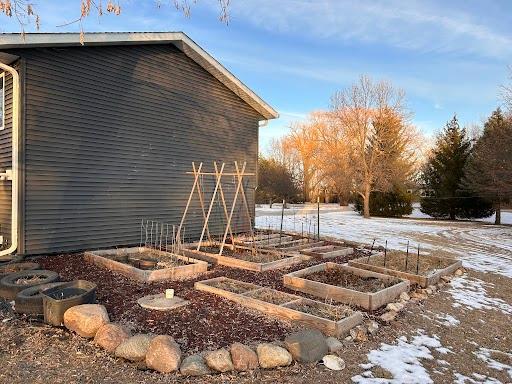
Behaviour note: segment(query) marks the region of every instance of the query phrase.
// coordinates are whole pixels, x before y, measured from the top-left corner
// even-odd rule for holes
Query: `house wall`
[[[0,172],[3,172],[7,169],[12,169],[12,142],[11,138],[12,132],[12,76],[7,72],[4,73],[5,79],[5,128],[0,131]],[[3,237],[4,241],[1,248],[8,248],[11,243],[11,195],[12,185],[11,181],[0,181],[0,233]]]
[[[258,144],[258,122],[262,117],[221,83],[172,45],[143,45],[141,46],[49,48],[18,50],[17,54],[26,59],[25,130],[25,234],[21,252],[28,254],[71,251],[140,243],[140,220],[155,220],[178,225],[194,179],[189,173],[192,161],[203,162],[206,170],[213,171],[213,161],[226,162],[226,169],[233,170],[233,161],[248,162],[247,171],[256,173]],[[197,238],[202,226],[202,216],[196,194],[185,227],[185,237]],[[234,224],[237,231],[248,230],[247,222],[238,203]],[[214,204],[214,233],[221,231],[223,221],[219,204]],[[253,218],[255,177],[251,177],[246,185]],[[225,187],[229,196],[234,188],[233,178],[225,178]],[[212,191],[212,183],[205,178],[205,198]]]

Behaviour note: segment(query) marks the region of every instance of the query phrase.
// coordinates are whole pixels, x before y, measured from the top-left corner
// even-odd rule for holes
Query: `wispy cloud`
[[[491,24],[483,24],[471,14],[464,12],[466,2],[450,8],[450,3],[443,2],[397,1],[399,0],[385,1],[365,0],[356,2],[347,0],[280,0],[278,4],[272,0],[248,0],[238,3],[233,3],[233,18],[249,22],[261,28],[281,33],[302,34],[304,38],[319,38],[345,42],[357,40],[361,42],[372,43],[424,52],[437,52],[470,53],[490,57],[508,57],[512,52],[512,35],[508,27],[508,33],[498,31],[495,23]]]

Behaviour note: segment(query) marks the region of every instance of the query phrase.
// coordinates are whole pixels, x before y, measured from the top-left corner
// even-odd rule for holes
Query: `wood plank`
[[[282,305],[271,304],[247,295],[251,294],[262,288],[256,288],[255,290],[241,294],[237,294],[220,289],[209,285],[211,281],[218,281],[219,278],[199,282],[196,282],[194,287],[199,290],[216,294],[231,300],[245,307],[263,312],[264,314],[290,321],[312,328],[318,329],[328,335],[339,336],[349,331],[349,330],[363,321],[363,315],[359,312],[354,312],[350,315],[339,321],[335,321],[299,311],[288,306],[304,303],[312,306],[321,306],[326,304],[296,296],[296,299]],[[270,290],[282,293],[282,292],[271,289]]]
[[[429,276],[417,275],[412,273],[404,272],[375,265],[367,264],[368,257],[359,258],[353,260],[349,260],[349,265],[358,268],[385,274],[408,280],[424,288],[425,288],[439,281],[442,276],[450,274],[462,266],[461,260],[441,258],[429,255],[429,257],[442,261],[448,260],[453,263],[447,267],[437,271],[433,275]],[[381,253],[370,256],[371,257],[377,256]]]
[[[281,253],[284,257],[280,259],[268,262],[253,262],[232,257],[209,253],[192,249],[184,249],[183,253],[190,256],[216,264],[224,265],[229,267],[249,270],[254,271],[265,271],[293,266],[309,259],[309,257],[305,255],[289,255]],[[265,252],[268,254],[277,254],[275,253]]]
[[[128,264],[117,261],[104,256],[114,254],[119,251],[125,252],[128,254],[135,254],[141,251],[139,247],[129,247],[131,248],[91,251],[84,253],[84,258],[93,263],[123,275],[123,276],[143,282],[156,281],[185,279],[206,272],[208,267],[208,263],[194,258],[190,258],[158,250],[151,249],[151,251],[158,255],[174,258],[189,262],[191,264],[168,268],[164,268],[153,270],[143,270],[135,267]],[[142,251],[149,250],[146,248],[142,247]]]
[[[349,305],[355,305],[370,311],[378,309],[379,307],[392,301],[403,292],[409,291],[409,282],[403,281],[388,288],[375,292],[362,292],[339,286],[332,285],[307,279],[307,276],[314,273],[331,269],[341,269],[362,277],[372,277],[387,281],[395,280],[395,278],[382,274],[333,263],[325,263],[287,274],[283,276],[283,282],[285,287],[318,297],[324,300],[331,299]]]
[[[297,251],[299,250],[321,245],[325,243],[322,241],[318,242],[312,242],[306,243],[299,245],[296,246],[283,248],[283,250],[287,251],[288,252],[293,251]]]
[[[239,294],[218,288],[211,284],[218,282],[227,281],[239,282],[239,281],[231,279],[224,277],[218,277],[214,278],[197,282],[194,284],[194,288],[198,290],[215,294],[231,300],[236,301]],[[255,284],[243,282],[245,284],[254,286],[254,290],[258,290],[264,287]]]
[[[256,241],[251,244],[253,244],[258,246],[271,245],[275,245],[282,244],[289,241],[293,240],[293,236],[282,236],[281,239],[278,237],[271,239],[265,239]]]

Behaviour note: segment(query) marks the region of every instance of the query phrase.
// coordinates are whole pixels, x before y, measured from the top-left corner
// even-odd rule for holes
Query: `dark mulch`
[[[223,347],[235,342],[249,343],[258,341],[272,341],[281,339],[295,327],[290,324],[244,308],[216,295],[197,291],[192,287],[196,281],[222,276],[273,288],[291,293],[300,294],[283,287],[282,278],[283,274],[323,262],[323,260],[312,260],[288,269],[263,272],[256,272],[213,265],[209,271],[190,280],[162,282],[147,284],[137,282],[85,261],[82,254],[65,254],[56,256],[43,256],[36,259],[43,268],[58,272],[62,280],[69,281],[77,279],[83,279],[95,282],[98,286],[97,291],[97,301],[106,306],[112,321],[118,321],[129,325],[134,332],[141,332],[171,335],[178,341],[185,352],[191,353],[207,349]],[[172,312],[162,312],[146,310],[138,306],[136,302],[142,296],[164,292],[165,288],[174,288],[176,295],[190,301],[189,305]],[[346,256],[329,260],[341,263],[349,261]],[[360,252],[356,251],[350,258],[364,256]]]

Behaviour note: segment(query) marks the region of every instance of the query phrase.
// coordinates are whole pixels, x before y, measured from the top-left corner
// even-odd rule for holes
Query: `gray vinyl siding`
[[[0,130],[0,172],[3,172],[7,169],[12,169],[12,142],[11,138],[12,132],[12,76],[7,72],[5,72],[5,126],[3,130]],[[0,234],[3,236],[4,240],[3,248],[7,248],[11,243],[11,195],[12,185],[11,181],[0,181]]]
[[[258,144],[258,122],[262,117],[221,83],[172,45],[143,45],[120,47],[79,47],[60,49],[30,49],[20,52],[26,60],[25,165],[25,234],[24,253],[29,254],[72,251],[140,243],[140,220],[146,219],[179,224],[193,181],[191,162],[203,162],[206,170],[213,171],[213,161],[226,162],[226,170],[233,171],[233,161],[248,161],[247,172],[256,172]],[[201,230],[202,215],[195,194],[185,226],[185,237],[196,238]],[[234,225],[237,231],[248,229],[238,203]],[[255,176],[251,177],[246,187],[253,218]],[[220,206],[216,202],[212,221],[217,233],[221,230]],[[234,188],[233,178],[225,178],[227,192],[231,194]],[[212,192],[212,184],[205,180],[205,196]]]

